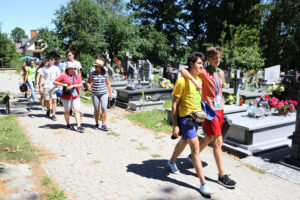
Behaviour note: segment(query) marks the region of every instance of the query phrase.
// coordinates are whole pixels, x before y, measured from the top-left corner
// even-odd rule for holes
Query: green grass
[[[42,185],[47,185],[47,186],[52,184],[52,182],[51,178],[50,178],[46,176],[44,177],[43,177],[42,181]]]
[[[252,170],[262,174],[265,174],[267,172],[264,170],[260,169],[248,164],[245,165]]]
[[[154,158],[157,158],[162,157],[158,154],[152,154],[150,155]]]
[[[160,132],[171,133],[172,129],[172,126],[168,124],[167,115],[164,111],[155,109],[153,110],[135,113],[131,113],[127,115],[127,118],[134,121],[142,124],[146,127],[153,130],[155,132]],[[161,124],[158,126],[156,125]]]
[[[163,106],[166,110],[167,109],[171,108],[172,104],[172,100],[168,100],[164,102]]]
[[[81,102],[90,104],[94,104],[93,103],[91,99],[89,100],[82,98],[82,96],[91,96],[90,92],[88,91],[80,91]]]
[[[63,200],[67,199],[67,198],[64,193],[64,190],[62,190],[60,191],[59,189],[55,188],[54,187],[52,193],[48,193],[48,200]]]
[[[38,152],[32,146],[19,125],[16,119],[13,115],[11,115],[0,118],[0,160],[3,161],[17,161],[21,159],[23,159],[28,162],[34,160],[38,160]]]
[[[117,137],[121,135],[115,132],[108,132],[107,135],[111,135]]]

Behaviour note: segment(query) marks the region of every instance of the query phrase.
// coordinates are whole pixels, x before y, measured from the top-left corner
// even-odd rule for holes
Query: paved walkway
[[[52,121],[45,117],[38,104],[32,104],[20,98],[20,101],[12,104],[12,111],[20,120],[34,145],[43,146],[51,151],[56,155],[56,159],[50,161],[43,166],[48,176],[56,180],[61,188],[66,189],[70,197],[80,200],[95,199],[119,200],[123,199],[142,200],[163,200],[168,199],[177,200],[205,199],[198,191],[199,181],[192,166],[185,158],[189,153],[189,147],[184,151],[177,162],[181,175],[171,175],[166,163],[177,141],[170,139],[169,135],[162,133],[156,133],[135,124],[125,118],[123,110],[119,108],[109,109],[108,124],[111,130],[107,132],[93,129],[94,121],[92,113],[93,109],[91,105],[82,104],[81,109],[84,114],[83,125],[86,129],[86,133],[82,134],[71,130],[64,129],[64,121],[62,107],[59,107],[57,114],[58,121]],[[215,193],[211,199],[225,200],[232,199],[252,200],[266,199],[270,200],[287,199],[293,200],[300,199],[300,186],[267,173],[261,174],[243,165],[239,160],[232,156],[224,154],[224,165],[227,173],[232,174],[231,177],[238,182],[238,186],[234,190],[227,189],[217,184],[217,171],[211,147],[206,149],[200,155],[205,164],[204,171],[208,181]],[[9,82],[4,75],[0,73],[0,79]],[[75,123],[75,119],[71,117],[71,123]]]

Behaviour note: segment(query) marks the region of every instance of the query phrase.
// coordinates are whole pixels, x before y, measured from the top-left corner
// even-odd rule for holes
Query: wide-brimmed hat
[[[66,69],[72,68],[76,68],[76,66],[74,62],[67,62],[66,65]]]
[[[103,67],[105,63],[104,62],[103,60],[97,59],[96,59],[94,63],[94,66],[99,66]]]

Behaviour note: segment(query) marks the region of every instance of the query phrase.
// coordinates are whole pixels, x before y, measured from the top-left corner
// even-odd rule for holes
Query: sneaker
[[[45,107],[42,107],[42,110],[43,112],[46,111]]]
[[[46,116],[49,117],[50,117],[50,111],[51,110],[47,111]]]
[[[57,121],[57,120],[56,116],[52,116],[51,119],[51,120],[56,121]]]
[[[236,184],[236,182],[234,180],[230,179],[228,175],[224,175],[222,178],[219,174],[218,181],[218,183],[222,185],[227,188],[234,188]]]
[[[99,129],[99,124],[95,124],[95,128],[94,126],[95,129]]]
[[[104,131],[108,131],[108,126],[107,128],[106,124],[103,124],[100,129]]]
[[[78,132],[82,133],[86,130],[81,126],[78,126],[77,129]]]
[[[66,127],[66,129],[71,129],[71,128],[70,124],[67,124]]]
[[[206,183],[204,183],[204,184],[200,186],[199,191],[204,195],[211,195],[213,192],[210,188],[208,184]]]
[[[172,172],[172,173],[177,174],[181,173],[180,172],[178,168],[177,167],[176,163],[173,163],[173,165],[169,159],[168,161],[168,165],[170,168]]]

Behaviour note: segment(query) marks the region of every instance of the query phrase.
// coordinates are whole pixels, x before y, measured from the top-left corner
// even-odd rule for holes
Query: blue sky
[[[52,19],[54,19],[54,15],[55,11],[59,9],[61,5],[65,5],[70,0],[0,0],[0,14],[1,32],[5,33],[10,34],[15,27],[19,27],[25,30],[26,35],[30,36],[30,30],[35,30],[42,27],[47,27],[53,30],[54,26],[52,23]]]

